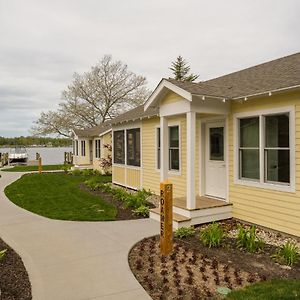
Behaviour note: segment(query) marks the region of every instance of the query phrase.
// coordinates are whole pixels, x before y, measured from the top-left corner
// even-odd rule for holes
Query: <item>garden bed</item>
[[[148,216],[139,215],[134,213],[133,212],[132,208],[128,207],[125,207],[124,203],[112,195],[111,193],[103,191],[101,188],[97,189],[92,189],[88,187],[84,184],[80,184],[80,189],[84,191],[87,191],[93,195],[94,195],[102,199],[102,201],[106,202],[108,204],[112,205],[117,209],[117,213],[115,219],[116,220],[132,220],[137,219],[148,218]],[[155,207],[152,203],[148,202],[147,201],[147,206],[151,208]]]
[[[27,272],[21,259],[18,254],[5,243],[0,239],[0,251],[6,249],[7,250],[4,256],[0,261],[0,300],[10,300],[14,299],[23,300],[27,300],[32,299],[31,290],[31,286]]]
[[[276,278],[300,279],[300,262],[296,263],[293,267],[289,267],[279,264],[271,257],[278,249],[276,245],[266,244],[264,248],[256,253],[251,253],[239,249],[236,245],[236,239],[232,238],[230,233],[234,230],[237,224],[233,221],[222,222],[228,235],[219,248],[209,248],[201,243],[199,239],[199,233],[206,225],[198,227],[194,235],[184,238],[174,238],[174,244],[173,251],[170,256],[165,257],[160,255],[158,236],[145,239],[136,244],[132,249],[129,255],[129,263],[132,270],[137,279],[153,299],[182,299],[187,300],[198,299],[221,298],[217,288],[224,287],[233,290],[242,288],[255,283]]]

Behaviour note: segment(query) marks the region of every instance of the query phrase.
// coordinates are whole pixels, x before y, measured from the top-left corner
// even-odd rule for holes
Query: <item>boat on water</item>
[[[11,147],[8,155],[9,163],[27,163],[28,159],[28,154],[26,149],[25,146],[16,146],[12,148]]]

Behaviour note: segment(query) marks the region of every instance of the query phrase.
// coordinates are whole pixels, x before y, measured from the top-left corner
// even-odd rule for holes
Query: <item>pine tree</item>
[[[183,58],[183,57],[179,55],[176,59],[176,61],[172,62],[172,64],[171,68],[169,68],[173,73],[175,77],[173,78],[180,81],[188,81],[192,82],[196,80],[199,76],[192,73],[191,74],[187,74],[190,72],[190,67],[187,63]]]

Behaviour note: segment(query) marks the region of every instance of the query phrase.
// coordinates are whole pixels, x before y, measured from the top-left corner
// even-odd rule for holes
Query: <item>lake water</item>
[[[69,147],[52,147],[54,148],[48,147],[44,147],[38,148],[40,147],[36,147],[32,148],[26,148],[29,156],[29,160],[35,160],[36,154],[37,153],[41,154],[42,160],[42,164],[46,165],[53,164],[62,164],[64,161],[64,152],[71,152],[73,148]],[[9,152],[9,148],[0,148],[0,152],[3,153]]]

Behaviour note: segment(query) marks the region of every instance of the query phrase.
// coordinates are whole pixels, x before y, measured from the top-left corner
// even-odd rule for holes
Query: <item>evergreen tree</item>
[[[169,68],[173,73],[175,77],[173,78],[180,81],[188,81],[192,82],[196,80],[199,76],[192,73],[191,74],[187,74],[190,72],[190,67],[187,63],[183,58],[183,57],[179,55],[176,59],[176,61],[172,62],[172,64],[171,68]]]

